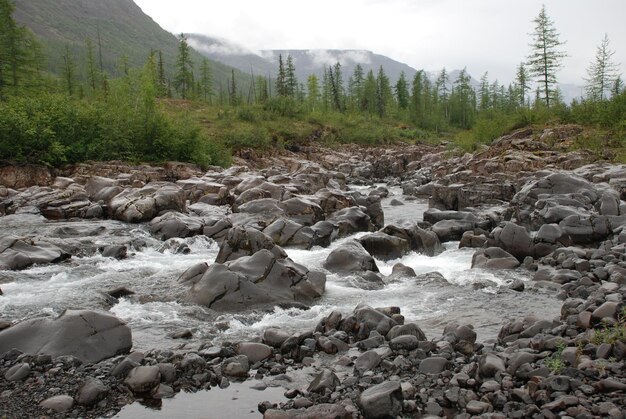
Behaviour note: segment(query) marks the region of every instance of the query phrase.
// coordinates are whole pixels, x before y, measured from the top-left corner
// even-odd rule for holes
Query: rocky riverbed
[[[136,407],[124,407],[139,400],[153,410],[195,393],[212,404],[221,390],[243,395],[232,403],[250,414],[269,418],[436,417],[624,417],[626,381],[626,230],[626,166],[608,164],[587,151],[562,152],[581,129],[574,125],[535,132],[526,128],[501,139],[474,155],[451,157],[443,146],[412,145],[365,149],[352,146],[333,150],[316,147],[250,161],[239,159],[231,169],[211,168],[207,171],[180,164],[134,167],[115,162],[79,165],[52,171],[44,168],[6,166],[0,169],[0,308],[0,417],[138,417]],[[233,416],[216,402],[214,415]]]

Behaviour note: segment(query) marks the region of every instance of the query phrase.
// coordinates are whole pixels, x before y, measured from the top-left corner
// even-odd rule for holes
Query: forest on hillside
[[[566,55],[563,42],[544,6],[534,20],[529,54],[520,61],[512,84],[505,85],[482,74],[478,88],[473,87],[467,70],[463,68],[453,80],[444,67],[433,81],[421,69],[409,80],[403,74],[393,84],[382,68],[366,72],[358,65],[351,74],[345,74],[339,63],[326,67],[322,78],[313,75],[298,81],[292,56],[280,57],[275,78],[251,75],[246,87],[241,87],[234,69],[227,79],[216,80],[210,60],[195,61],[185,35],[180,35],[176,60],[173,66],[166,65],[162,51],[152,50],[142,67],[130,67],[127,57],[119,56],[116,70],[104,69],[101,63],[101,44],[85,39],[86,56],[79,59],[68,45],[53,59],[61,64],[58,72],[50,73],[40,42],[32,32],[14,20],[14,4],[9,0],[0,0],[0,159],[18,163],[34,163],[54,166],[91,160],[115,160],[155,162],[175,160],[203,165],[229,165],[232,154],[245,147],[263,151],[293,147],[305,142],[374,144],[446,140],[465,151],[472,151],[511,130],[532,124],[577,123],[592,127],[594,134],[574,145],[604,152],[610,148],[616,161],[624,158],[626,126],[626,92],[607,35],[602,38],[586,75],[585,97],[569,104],[563,103],[558,87],[558,72]]]

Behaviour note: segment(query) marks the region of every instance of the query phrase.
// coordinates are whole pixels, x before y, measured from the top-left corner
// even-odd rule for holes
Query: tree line
[[[587,71],[584,98],[569,105],[564,104],[558,86],[557,75],[566,56],[560,36],[543,6],[535,20],[528,57],[517,66],[513,83],[506,85],[490,79],[488,73],[483,74],[475,84],[465,68],[452,77],[445,67],[433,79],[422,69],[409,80],[403,72],[393,83],[382,67],[366,71],[359,63],[350,74],[345,74],[340,62],[325,66],[321,77],[311,73],[303,82],[297,79],[294,57],[279,55],[276,74],[272,77],[250,74],[250,82],[245,91],[239,86],[233,69],[228,80],[215,80],[211,63],[206,57],[199,64],[193,61],[190,47],[184,34],[180,34],[174,74],[166,74],[163,52],[157,50],[151,51],[143,68],[130,68],[126,56],[119,57],[116,75],[103,70],[101,40],[85,39],[86,54],[84,61],[79,63],[70,44],[63,50],[61,75],[47,73],[44,53],[36,38],[28,29],[17,24],[13,18],[14,7],[11,0],[0,0],[0,159],[58,164],[93,159],[140,159],[147,160],[176,159],[214,165],[226,161],[224,150],[202,137],[199,127],[188,120],[181,121],[169,115],[162,99],[170,98],[238,109],[252,108],[295,118],[304,118],[308,115],[352,115],[389,120],[435,132],[452,129],[483,131],[483,139],[491,139],[508,125],[501,121],[529,110],[568,113],[588,123],[623,118],[624,111],[610,113],[603,104],[624,97],[624,89],[607,35],[603,38]],[[83,126],[90,124],[95,127],[86,133]],[[252,119],[250,115],[242,111],[243,118]]]

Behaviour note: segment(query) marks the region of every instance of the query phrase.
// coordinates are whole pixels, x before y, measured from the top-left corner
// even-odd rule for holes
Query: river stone
[[[58,413],[68,412],[74,405],[74,400],[71,396],[65,395],[58,395],[56,396],[50,397],[42,401],[40,405],[43,409],[52,410]]]
[[[38,318],[21,322],[0,332],[0,354],[15,348],[25,353],[36,354],[46,354],[55,357],[66,355],[74,356],[84,362],[95,363],[122,353],[128,353],[132,345],[131,329],[124,322],[113,315],[85,310],[66,310],[63,314],[55,319],[45,318]]]
[[[419,365],[419,371],[424,374],[438,374],[444,371],[446,368],[448,361],[446,358],[440,357],[429,357],[422,360]]]
[[[20,381],[26,378],[30,373],[31,369],[28,363],[20,363],[11,367],[6,371],[5,376],[6,381]]]
[[[477,415],[488,412],[493,409],[491,405],[488,403],[476,400],[472,400],[467,403],[466,410],[469,413],[473,415]]]
[[[250,363],[248,359],[245,355],[238,355],[224,361],[223,374],[228,376],[235,377],[243,378],[247,377],[250,369]]]
[[[402,411],[403,399],[401,385],[399,381],[386,381],[382,383],[371,387],[362,392],[358,400],[358,404],[365,419],[370,419],[394,418],[400,415]]]
[[[416,349],[418,346],[418,337],[411,335],[402,335],[391,339],[389,343],[389,347],[393,350],[405,350],[410,351]]]
[[[354,362],[355,366],[355,370],[361,375],[367,371],[371,371],[377,367],[380,363],[382,359],[380,355],[376,351],[370,350],[360,355]]]
[[[324,403],[311,406],[311,401],[306,398],[299,398],[294,401],[294,406],[296,409],[281,410],[275,409],[269,409],[264,412],[263,419],[347,419],[352,419],[353,415],[341,404],[332,404]],[[300,407],[307,407],[304,411]]]
[[[317,393],[324,393],[326,389],[334,392],[335,388],[341,384],[339,379],[335,373],[328,369],[323,369],[319,374],[315,376],[314,380],[308,385],[307,391]]]
[[[444,249],[437,235],[432,231],[427,231],[421,228],[415,222],[402,222],[397,224],[390,224],[384,227],[381,231],[383,233],[406,240],[409,243],[410,249],[428,256],[435,256],[444,251]]]
[[[114,258],[119,260],[127,258],[127,247],[124,245],[109,245],[102,248],[101,253],[102,257],[109,257]]]
[[[434,224],[431,229],[438,237],[441,242],[445,242],[459,240],[461,239],[463,234],[467,231],[472,231],[474,228],[474,223],[470,221],[460,220],[443,220]]]
[[[9,236],[0,237],[0,269],[20,270],[29,267],[34,264],[40,264],[55,263],[66,259],[71,256],[53,244],[38,240],[36,240],[9,235]]]
[[[248,309],[252,306],[266,304],[274,304],[298,301],[303,302],[309,302],[323,294],[325,288],[326,276],[322,273],[308,270],[303,266],[288,259],[279,258],[269,250],[263,249],[250,256],[246,256],[224,263],[215,263],[210,266],[199,281],[193,285],[185,297],[187,301],[208,306],[214,309],[231,311],[241,309]]]
[[[596,309],[592,313],[592,320],[596,321],[600,321],[604,318],[617,318],[617,312],[619,304],[615,302],[606,301]]]
[[[408,323],[406,324],[393,326],[386,335],[386,340],[392,340],[397,337],[405,335],[411,335],[416,337],[418,341],[423,341],[427,340],[424,332],[420,329],[418,325],[414,323]]]
[[[122,192],[111,199],[108,205],[109,212],[115,219],[129,223],[136,223],[151,220],[163,211],[171,210],[183,213],[186,209],[186,195],[184,190],[175,184],[167,182],[152,182],[140,189],[132,188],[126,189]]]
[[[401,258],[402,256],[410,251],[409,241],[380,232],[376,232],[360,237],[358,241],[367,251],[372,256],[385,261]]]
[[[272,355],[272,350],[270,346],[261,343],[251,342],[240,342],[236,347],[236,352],[240,355],[245,355],[249,360],[253,364],[257,362],[262,361],[268,358]]]
[[[494,353],[487,353],[481,357],[479,364],[479,370],[481,377],[494,377],[497,372],[501,372],[505,371],[504,361]]]
[[[472,258],[471,268],[494,269],[494,270],[507,269],[514,269],[521,265],[520,264],[519,260],[499,247],[489,247],[484,249],[480,249],[475,252]]]
[[[251,227],[243,226],[240,226],[230,229],[225,239],[222,243],[218,254],[214,263],[223,263],[228,261],[232,261],[244,256],[251,256],[263,249],[271,251],[277,258],[284,259],[287,255],[283,249],[273,243],[272,238],[262,232]]]
[[[269,328],[264,331],[263,338],[263,342],[268,345],[275,348],[280,348],[283,343],[291,336],[291,334],[283,330],[276,328]]]
[[[130,389],[134,393],[145,393],[154,389],[160,382],[160,371],[158,366],[138,366],[131,370],[124,382]]]
[[[194,236],[201,233],[203,231],[204,225],[202,219],[173,211],[170,211],[151,220],[149,224],[150,233],[161,240],[167,240],[171,238],[184,238]]]
[[[360,231],[373,231],[375,228],[371,221],[370,216],[365,213],[361,208],[355,206],[346,208],[337,211],[327,218],[327,221],[331,222],[335,227],[337,231],[337,236],[338,238],[347,236]]]
[[[100,380],[96,378],[88,378],[79,389],[76,401],[79,405],[90,406],[96,403],[101,400],[105,397],[109,390],[104,383]]]
[[[534,256],[534,247],[533,240],[526,229],[511,222],[506,222],[504,226],[496,228],[492,233],[494,237],[496,245],[504,250],[516,258],[521,262],[526,256]]]
[[[380,272],[373,258],[361,244],[355,240],[351,240],[339,246],[330,253],[324,263],[325,268],[332,272],[339,273],[355,273],[369,271]]]

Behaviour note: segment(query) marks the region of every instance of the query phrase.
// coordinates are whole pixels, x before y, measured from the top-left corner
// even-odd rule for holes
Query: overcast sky
[[[141,8],[165,29],[175,33],[198,33],[223,38],[253,50],[272,49],[367,49],[405,63],[417,69],[438,70],[445,66],[448,70],[466,68],[477,79],[487,70],[490,79],[508,83],[514,78],[515,67],[529,54],[530,34],[534,27],[532,21],[538,14],[543,4],[565,44],[564,48],[568,55],[558,76],[560,82],[580,84],[603,36],[607,33],[615,54],[612,59],[620,65],[621,72],[626,74],[626,0],[367,0],[327,0],[305,1],[281,0],[230,0],[222,1],[190,0],[134,0]]]

